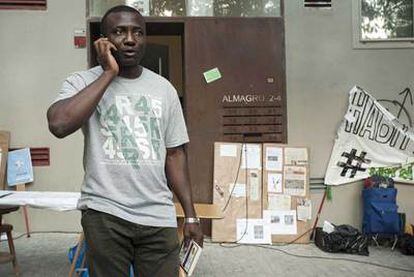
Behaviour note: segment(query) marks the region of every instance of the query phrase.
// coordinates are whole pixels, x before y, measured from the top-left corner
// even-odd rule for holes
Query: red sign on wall
[[[74,30],[74,44],[75,48],[85,48],[86,46],[86,33],[85,29],[78,29]]]

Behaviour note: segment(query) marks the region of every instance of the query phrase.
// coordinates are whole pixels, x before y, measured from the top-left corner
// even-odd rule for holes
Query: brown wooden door
[[[195,202],[212,203],[213,177],[213,143],[217,141],[258,142],[276,142],[285,143],[287,139],[286,128],[285,70],[284,27],[282,18],[187,18],[185,22],[184,35],[185,93],[184,104],[190,140],[188,151],[190,175],[193,186],[193,194]],[[216,67],[221,71],[222,78],[209,84],[204,80],[203,72]]]

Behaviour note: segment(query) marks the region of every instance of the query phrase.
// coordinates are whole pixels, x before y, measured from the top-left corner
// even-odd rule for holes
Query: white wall
[[[309,146],[311,150],[311,177],[322,177],[328,161],[337,127],[346,110],[348,90],[357,83],[378,98],[393,98],[397,92],[408,86],[414,87],[414,49],[357,50],[352,47],[352,12],[351,1],[333,0],[333,10],[311,10],[302,8],[303,0],[285,0],[288,121],[288,144]],[[35,167],[36,182],[28,189],[62,191],[79,191],[82,178],[82,137],[79,132],[63,140],[54,139],[48,132],[45,113],[50,102],[55,96],[62,81],[70,72],[86,68],[86,50],[73,48],[73,29],[85,27],[85,0],[64,1],[48,0],[48,11],[0,11],[0,59],[2,63],[0,70],[0,129],[10,130],[12,134],[12,146],[45,146],[51,148],[51,167]],[[361,220],[360,182],[333,189],[333,202],[327,202],[321,218],[337,223],[348,223],[359,227]],[[79,230],[79,213],[58,213],[30,209],[31,225],[34,230]],[[400,185],[398,198],[401,211],[408,213],[408,220],[414,221],[414,195],[414,186]],[[17,230],[23,230],[22,217],[18,213],[7,217]],[[312,196],[315,211],[322,196],[320,191],[313,191]]]
[[[48,132],[46,117],[46,111],[50,103],[56,96],[63,80],[69,73],[86,67],[86,49],[75,49],[73,45],[73,31],[77,28],[85,28],[85,0],[62,1],[58,0],[49,0],[47,11],[0,11],[0,58],[2,66],[0,68],[0,129],[11,131],[11,147],[29,146],[34,147],[50,147],[51,153],[51,167],[36,167],[34,172],[36,181],[27,189],[45,191],[79,191],[82,178],[82,154],[83,150],[82,137],[79,132],[63,140],[56,139]],[[32,230],[79,230],[79,223],[78,212],[60,213],[29,209]],[[22,230],[23,220],[21,215],[8,215],[7,220],[15,225],[15,229]]]
[[[337,128],[345,113],[348,102],[348,91],[355,85],[359,85],[377,98],[396,99],[396,93],[409,86],[414,90],[414,49],[353,49],[352,20],[352,1],[336,0],[331,1],[333,8],[329,10],[307,9],[303,8],[303,1],[285,0],[285,11],[287,79],[288,127],[288,143],[294,145],[305,145],[310,147],[311,155],[311,177],[323,177],[330,155]],[[362,206],[360,192],[361,182],[334,188],[333,193],[333,201],[326,204],[322,214],[322,220],[326,219],[336,223],[347,223],[360,227]],[[401,211],[408,213],[408,219],[414,223],[414,186],[400,185],[398,199]],[[319,204],[322,196],[321,191],[313,191],[312,196],[315,210]],[[414,117],[414,109],[410,114]]]

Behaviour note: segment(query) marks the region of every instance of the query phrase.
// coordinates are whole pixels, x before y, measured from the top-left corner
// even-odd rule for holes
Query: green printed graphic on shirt
[[[102,147],[105,155],[105,159],[104,163],[120,165],[124,164],[133,166],[138,169],[140,164],[161,162],[161,155],[160,151],[161,139],[160,121],[162,114],[162,102],[147,95],[118,95],[114,97],[115,102],[108,107],[99,106],[98,111],[101,127],[101,133],[106,139]]]

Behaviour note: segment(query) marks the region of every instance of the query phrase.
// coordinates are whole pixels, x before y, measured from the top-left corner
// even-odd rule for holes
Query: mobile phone
[[[110,50],[112,55],[115,59],[118,64],[119,65],[120,65],[119,58],[120,60],[120,55],[119,51],[111,48]]]

